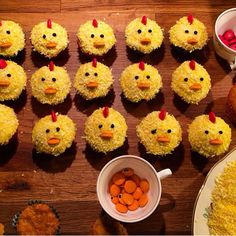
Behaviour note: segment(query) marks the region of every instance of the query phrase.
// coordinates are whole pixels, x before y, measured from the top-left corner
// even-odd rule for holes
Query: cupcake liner
[[[45,202],[41,200],[30,200],[29,202],[28,200],[28,205],[30,206],[35,204],[39,204],[44,203],[42,204],[47,204],[51,210],[52,210],[56,217],[59,221],[60,222],[61,222],[60,216],[56,209],[53,207],[49,205]],[[12,225],[16,230],[17,226],[17,225],[21,212],[17,213],[13,216],[12,223]],[[60,229],[60,224],[59,224],[58,228],[55,233],[56,235],[60,235],[61,234],[60,231],[61,227]]]

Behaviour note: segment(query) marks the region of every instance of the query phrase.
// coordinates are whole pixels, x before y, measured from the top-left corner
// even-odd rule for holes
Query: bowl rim
[[[229,9],[228,9],[224,11],[217,17],[214,28],[215,34],[218,40],[223,47],[229,51],[235,54],[236,54],[236,51],[232,49],[223,43],[220,39],[218,35],[216,27],[218,23],[218,22],[222,16],[231,11],[236,11],[236,8],[231,8]]]
[[[109,161],[101,170],[97,179],[96,187],[97,197],[100,204],[105,212],[113,218],[122,222],[129,223],[133,223],[141,221],[145,219],[151,215],[156,209],[159,204],[161,197],[162,191],[162,187],[161,183],[160,178],[158,175],[158,173],[152,165],[147,161],[141,157],[133,155],[125,154],[127,155],[122,155],[115,158]],[[100,194],[99,187],[100,180],[102,175],[107,168],[109,166],[114,162],[115,162],[121,159],[128,158],[126,157],[131,158],[138,160],[137,159],[150,167],[150,168],[153,172],[159,185],[159,195],[156,199],[155,205],[154,206],[147,214],[142,217],[138,217],[140,218],[129,220],[127,217],[127,220],[120,219],[120,218],[110,212],[108,212],[106,208],[100,199],[102,198]]]

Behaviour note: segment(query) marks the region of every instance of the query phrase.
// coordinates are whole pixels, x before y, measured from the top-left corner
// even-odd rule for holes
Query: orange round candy
[[[126,206],[119,203],[117,203],[116,206],[116,210],[122,213],[127,213],[128,209]]]
[[[122,197],[123,194],[119,194],[118,197],[119,203],[120,203],[124,205],[126,205]]]
[[[140,185],[141,190],[145,193],[148,192],[149,188],[149,182],[146,180],[141,180]]]
[[[122,171],[123,174],[127,177],[129,177],[133,175],[134,174],[134,170],[131,168],[124,168]]]
[[[124,193],[123,195],[122,193],[122,200],[126,203],[124,204],[131,205],[132,205],[134,200],[133,196],[132,195],[128,193]]]
[[[118,197],[111,197],[112,202],[115,204],[119,203],[119,201]]]
[[[125,181],[125,177],[123,173],[119,172],[115,174],[112,179],[113,183],[115,183],[117,185],[122,185]]]
[[[139,200],[138,203],[139,201],[139,206],[142,207],[143,207],[147,204],[148,200],[147,194],[143,194]]]
[[[132,180],[127,180],[125,183],[124,188],[127,193],[132,193],[136,190],[137,186],[135,182]]]
[[[139,200],[140,198],[143,194],[143,193],[140,187],[137,187],[134,193],[133,192],[133,196],[135,200]]]
[[[132,202],[134,203],[128,206],[128,210],[133,211],[135,211],[137,208],[138,210],[139,204],[137,200],[135,200]]]
[[[120,187],[114,184],[112,186],[111,184],[110,191],[111,196],[115,197],[119,195],[120,191]]]

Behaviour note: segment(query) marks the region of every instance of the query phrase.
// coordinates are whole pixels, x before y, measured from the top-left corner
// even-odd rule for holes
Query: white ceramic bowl
[[[146,218],[154,212],[159,203],[161,195],[162,189],[160,180],[172,174],[171,169],[165,169],[159,172],[156,171],[151,164],[145,160],[139,157],[130,155],[125,155],[116,158],[107,163],[101,171],[98,177],[97,182],[97,193],[98,199],[103,209],[112,217],[117,220],[124,222],[131,223],[140,221]],[[129,211],[126,213],[121,213],[116,210],[114,205],[111,200],[111,197],[108,191],[108,186],[111,179],[113,175],[123,169],[128,167],[132,168],[137,175],[143,179],[147,179],[150,185],[150,188],[148,192],[148,196],[149,200],[146,206],[135,211]]]

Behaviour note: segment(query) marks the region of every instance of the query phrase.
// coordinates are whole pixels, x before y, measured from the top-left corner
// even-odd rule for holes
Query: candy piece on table
[[[229,29],[230,30],[225,31],[223,35],[224,39],[229,41],[233,39],[234,37],[235,39],[235,35],[233,30]]]

